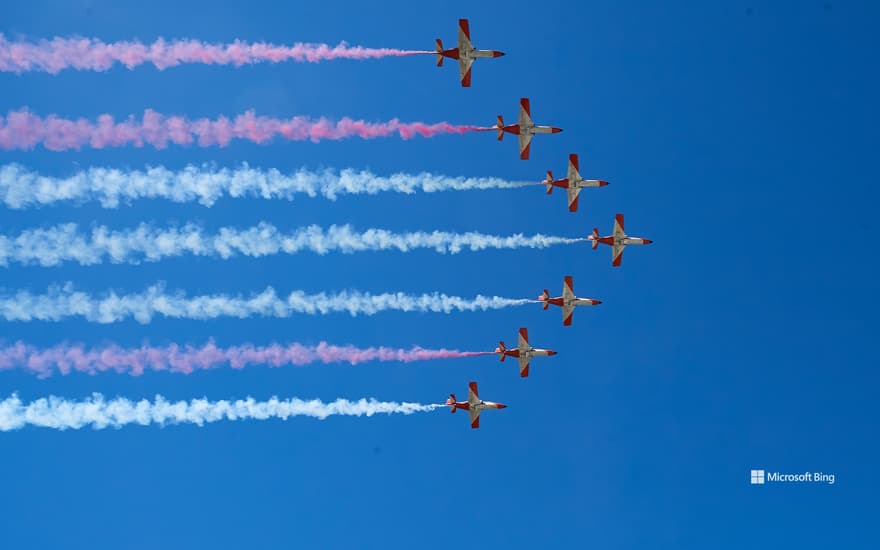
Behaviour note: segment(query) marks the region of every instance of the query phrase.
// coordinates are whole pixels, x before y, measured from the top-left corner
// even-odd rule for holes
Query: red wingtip
[[[562,128],[552,127],[552,133],[558,133],[562,131]]]

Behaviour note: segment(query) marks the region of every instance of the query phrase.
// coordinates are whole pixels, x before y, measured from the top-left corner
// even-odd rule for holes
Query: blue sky
[[[6,4],[0,30],[9,37],[94,36],[106,41],[157,38],[337,42],[379,47],[430,48],[436,36],[452,44],[458,17],[469,17],[475,46],[506,51],[505,57],[475,63],[472,89],[459,88],[455,67],[435,68],[431,57],[242,67],[118,68],[105,73],[0,74],[0,108],[75,116],[139,114],[145,108],[194,117],[236,114],[250,108],[269,116],[316,115],[489,124],[499,112],[512,121],[521,95],[531,97],[534,120],[563,127],[563,134],[535,138],[530,162],[518,161],[514,140],[480,134],[422,139],[233,145],[229,147],[3,152],[0,159],[59,176],[93,165],[123,168],[210,162],[223,166],[368,168],[381,174],[427,170],[455,175],[540,179],[548,167],[562,174],[568,153],[580,153],[582,175],[613,183],[582,194],[578,214],[567,213],[560,193],[547,198],[540,189],[285,201],[223,200],[212,208],[153,200],[110,211],[93,204],[0,212],[3,233],[69,221],[123,228],[141,221],[249,226],[265,219],[282,228],[335,223],[400,230],[467,230],[585,235],[596,225],[606,235],[616,212],[626,213],[628,231],[654,239],[652,247],[627,250],[622,269],[612,269],[607,246],[594,253],[588,246],[441,255],[429,251],[225,260],[181,258],[151,264],[4,268],[0,287],[40,291],[67,280],[88,291],[137,291],[160,279],[189,293],[347,289],[534,297],[545,287],[558,294],[564,274],[574,275],[576,292],[603,300],[603,305],[576,313],[574,327],[562,328],[559,311],[543,312],[538,305],[484,313],[343,315],[201,322],[157,320],[150,324],[2,323],[0,339],[48,346],[65,340],[90,344],[289,342],[492,349],[499,339],[513,341],[517,327],[528,326],[534,345],[555,348],[560,355],[535,362],[527,381],[492,357],[421,364],[224,369],[188,376],[166,374],[34,377],[22,372],[2,372],[3,395],[86,397],[92,392],[136,398],[336,397],[439,402],[478,379],[482,397],[510,405],[485,415],[480,431],[444,411],[407,416],[254,422],[62,432],[30,428],[1,435],[3,548],[203,548],[483,544],[509,547],[870,548],[878,542],[867,526],[876,493],[877,257],[872,245],[878,195],[876,153],[880,84],[876,69],[878,7],[866,2],[694,2],[482,3],[462,7],[402,2],[239,3],[237,7],[205,2],[90,2]],[[748,486],[749,469],[835,472],[834,486]]]

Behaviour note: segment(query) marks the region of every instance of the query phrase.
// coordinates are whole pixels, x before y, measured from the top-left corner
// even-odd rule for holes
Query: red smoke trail
[[[64,375],[74,372],[96,373],[110,371],[138,376],[149,370],[189,374],[197,370],[206,370],[228,365],[236,369],[259,364],[277,367],[288,365],[301,366],[316,363],[347,363],[353,365],[371,361],[407,363],[417,361],[471,357],[494,354],[495,352],[475,352],[415,347],[408,349],[380,347],[359,348],[352,346],[335,346],[322,342],[315,346],[297,344],[260,346],[246,345],[221,348],[210,342],[200,347],[171,345],[163,347],[142,346],[138,348],[123,348],[113,345],[101,348],[86,349],[81,345],[60,345],[43,349],[19,342],[0,349],[0,370],[23,369],[37,374],[41,377],[48,377],[56,370]]]
[[[324,60],[347,59],[359,60],[431,54],[436,52],[424,50],[405,50],[389,48],[367,48],[360,46],[350,46],[343,42],[335,46],[323,44],[296,43],[292,46],[236,41],[226,44],[209,44],[193,40],[176,40],[168,42],[161,38],[149,45],[137,41],[108,43],[88,38],[56,38],[37,42],[9,41],[0,33],[0,72],[42,71],[54,74],[66,69],[105,71],[119,63],[131,69],[143,64],[151,64],[160,70],[185,63],[195,63],[239,66],[263,62],[276,63],[291,61],[316,63]]]
[[[344,118],[334,122],[323,117],[316,119],[301,116],[285,119],[257,116],[252,110],[231,119],[222,116],[214,120],[203,118],[192,120],[178,116],[165,116],[147,108],[140,121],[131,116],[118,123],[110,114],[101,115],[94,121],[81,118],[75,120],[60,118],[53,114],[43,118],[24,110],[9,111],[6,117],[0,116],[0,149],[31,149],[40,143],[48,150],[59,151],[89,147],[97,149],[130,145],[142,148],[146,143],[160,150],[172,143],[181,145],[216,146],[224,147],[234,139],[245,139],[261,145],[277,137],[291,141],[308,141],[337,140],[352,137],[367,139],[397,135],[406,140],[417,136],[432,137],[438,134],[460,134],[477,131],[485,131],[491,128],[446,123],[400,122],[397,118],[384,122],[369,122]]]

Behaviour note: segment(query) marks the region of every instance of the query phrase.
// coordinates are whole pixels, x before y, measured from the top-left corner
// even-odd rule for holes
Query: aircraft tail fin
[[[436,39],[437,65],[438,67],[442,67],[443,65],[444,56],[442,55],[443,49],[443,45],[441,39]]]
[[[599,237],[599,233],[597,228],[593,228],[593,232],[591,236],[590,235],[590,239],[592,242],[592,249],[595,250],[598,248],[599,241],[597,240],[601,237]]]
[[[496,128],[497,126],[498,135],[497,139],[502,142],[504,135],[504,131],[503,129],[504,125],[504,121],[502,115],[498,115],[497,117],[497,121]]]
[[[456,397],[454,393],[451,393],[448,400],[447,399],[446,405],[450,405],[450,411],[451,413],[455,413],[456,409],[455,405],[456,401]]]
[[[553,176],[553,174],[551,170],[547,170],[546,175],[547,173],[547,177],[544,182],[546,186],[546,192],[549,196],[553,191],[553,187],[552,182],[554,181]]]
[[[502,341],[500,341],[498,350],[497,350],[500,355],[500,362],[504,362],[506,355],[505,353],[507,349],[505,343]]]

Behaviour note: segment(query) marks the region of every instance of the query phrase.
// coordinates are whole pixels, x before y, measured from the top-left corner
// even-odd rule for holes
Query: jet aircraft
[[[518,136],[520,155],[521,159],[526,160],[529,158],[530,148],[530,143],[534,135],[540,133],[544,134],[557,133],[563,131],[556,127],[535,125],[531,118],[530,111],[530,102],[528,98],[521,98],[518,123],[513,125],[505,125],[502,115],[497,115],[497,122],[494,127],[498,133],[498,140],[502,141],[505,133],[510,133]]]
[[[517,348],[513,349],[508,349],[503,341],[500,342],[499,347],[494,351],[500,355],[500,361],[503,363],[506,357],[513,357],[518,359],[521,377],[528,377],[531,358],[541,356],[552,356],[557,354],[556,351],[531,347],[528,341],[528,333],[526,328],[520,328],[519,331]]]
[[[570,154],[567,174],[566,178],[555,180],[551,170],[547,170],[547,178],[541,182],[546,185],[548,195],[552,194],[553,188],[556,187],[567,189],[568,207],[570,212],[576,212],[578,207],[579,192],[584,188],[608,186],[608,182],[603,180],[589,180],[582,178],[579,172],[579,162],[577,154]]]
[[[457,409],[467,410],[469,412],[471,427],[475,429],[480,427],[480,415],[483,410],[488,409],[502,409],[507,407],[504,404],[481,400],[478,395],[477,381],[469,381],[468,397],[467,401],[461,402],[456,401],[456,397],[454,393],[450,394],[449,398],[446,402],[446,405],[450,406],[450,412],[455,413]]]
[[[538,297],[539,301],[543,302],[543,309],[547,310],[550,304],[562,307],[563,321],[563,326],[570,326],[572,323],[573,310],[577,306],[589,306],[601,304],[602,301],[588,298],[578,298],[573,292],[573,276],[565,276],[563,285],[562,296],[553,298],[550,297],[548,289],[544,289],[543,294]]]
[[[481,50],[475,49],[470,40],[469,24],[467,19],[459,19],[459,26],[457,47],[450,49],[444,49],[441,39],[436,39],[436,44],[437,66],[442,66],[444,58],[448,58],[458,60],[461,82],[462,87],[471,87],[471,66],[475,59],[480,58],[493,58],[503,56],[503,52],[492,50]]]
[[[593,228],[593,233],[587,237],[592,243],[592,249],[597,249],[599,243],[610,245],[612,248],[612,265],[616,267],[621,265],[623,250],[628,245],[647,245],[652,243],[653,241],[649,239],[628,236],[624,231],[624,218],[623,214],[616,214],[613,232],[611,236],[600,237],[597,228]]]

